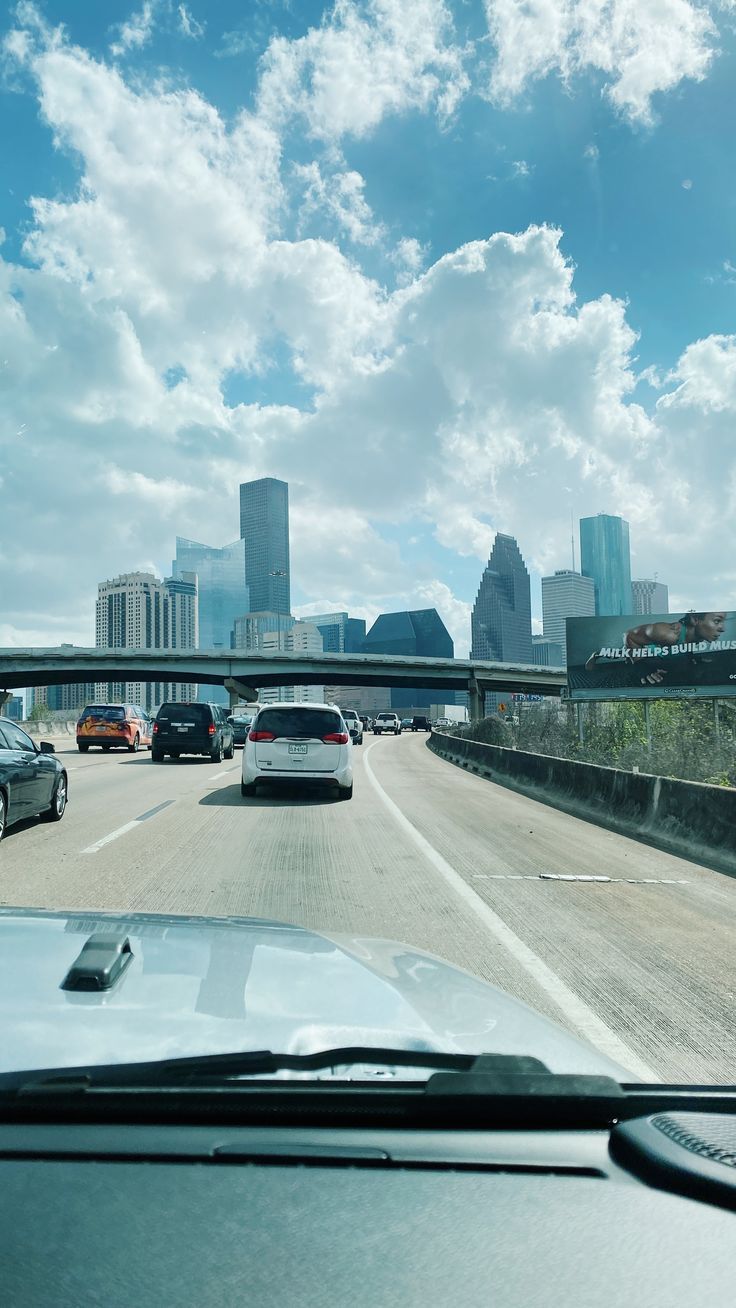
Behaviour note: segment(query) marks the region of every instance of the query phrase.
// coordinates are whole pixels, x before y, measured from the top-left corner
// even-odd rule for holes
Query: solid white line
[[[659,1081],[658,1077],[593,1011],[589,1006],[528,947],[427,840],[403,813],[382,787],[372,770],[368,757],[375,742],[363,754],[365,769],[370,783],[395,820],[447,883],[475,914],[487,929],[527,971],[567,1018],[586,1039],[609,1057],[645,1081]]]

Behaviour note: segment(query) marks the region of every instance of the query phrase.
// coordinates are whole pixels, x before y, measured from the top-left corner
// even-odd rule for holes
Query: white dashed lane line
[[[657,878],[618,878],[599,875],[580,875],[549,873],[542,873],[528,874],[472,874],[473,879],[514,880],[538,880],[595,884],[661,885],[686,885],[691,884],[688,879]]]
[[[174,804],[175,800],[169,799],[145,812],[129,822],[116,829],[96,842],[80,851],[85,854],[94,854],[107,845],[131,831],[141,824]]]

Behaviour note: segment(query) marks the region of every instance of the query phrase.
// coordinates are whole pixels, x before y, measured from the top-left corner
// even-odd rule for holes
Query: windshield
[[[321,738],[331,732],[340,731],[340,716],[333,711],[305,708],[263,710],[258,716],[255,727],[259,732],[268,732],[278,737],[313,739]]]
[[[174,704],[162,706],[157,715],[157,721],[161,724],[187,724],[205,725],[212,721],[212,711],[208,706],[193,704]]]
[[[736,566],[736,132],[736,0],[113,0],[0,0],[0,742],[0,835],[0,1065],[83,1065],[265,1049],[281,1055],[373,1046],[538,1057],[554,1071],[606,1069],[675,1084],[736,1084]],[[90,939],[120,937],[119,980],[81,964],[83,995],[63,984]]]
[[[126,711],[123,707],[115,706],[92,706],[85,709],[81,715],[80,721],[115,721],[124,719],[126,715]]]

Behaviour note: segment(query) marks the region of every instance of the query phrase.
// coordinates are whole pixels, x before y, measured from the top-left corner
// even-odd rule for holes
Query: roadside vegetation
[[[590,763],[725,786],[736,786],[736,705],[720,700],[717,723],[712,702],[655,700],[650,702],[650,740],[648,744],[643,703],[630,701],[613,704],[589,704],[583,706],[583,741],[579,737],[576,707],[551,702],[523,706],[518,715],[508,721],[497,714],[458,730],[456,734],[486,743]]]

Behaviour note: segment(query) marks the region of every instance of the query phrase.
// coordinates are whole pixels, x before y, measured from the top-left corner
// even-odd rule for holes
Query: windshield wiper
[[[370,1046],[350,1046],[327,1049],[308,1054],[273,1053],[269,1050],[208,1054],[143,1062],[29,1070],[0,1074],[0,1093],[21,1090],[25,1093],[82,1090],[95,1087],[144,1087],[221,1082],[234,1078],[272,1076],[283,1070],[301,1073],[326,1069],[358,1066],[424,1068],[454,1075],[465,1073],[513,1072],[517,1075],[551,1075],[545,1065],[534,1057],[511,1055],[476,1055]]]

